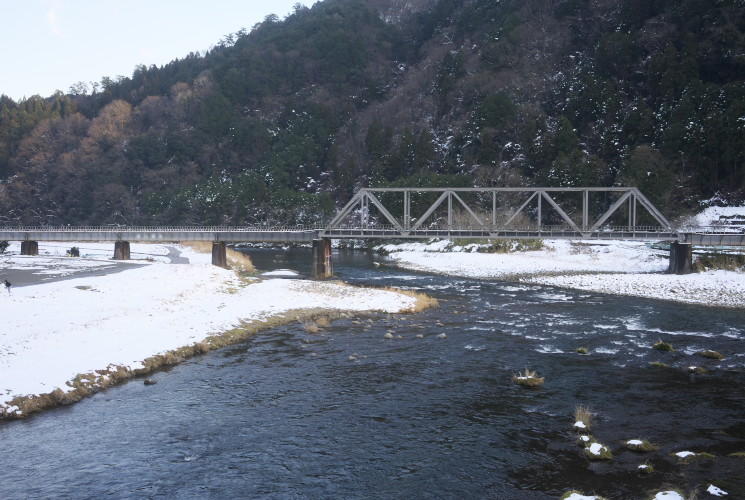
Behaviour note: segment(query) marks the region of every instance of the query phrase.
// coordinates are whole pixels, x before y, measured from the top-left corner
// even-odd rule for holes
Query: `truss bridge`
[[[318,235],[328,238],[466,238],[487,239],[510,238],[624,239],[677,241],[678,233],[660,211],[636,188],[621,187],[605,188],[362,188]]]
[[[313,243],[313,277],[332,276],[331,239],[421,239],[437,238],[460,239],[604,239],[670,242],[670,271],[681,274],[690,272],[693,245],[745,248],[745,221],[731,221],[712,228],[676,229],[657,208],[635,187],[535,188],[458,188],[408,187],[404,188],[362,188],[326,226],[303,226],[271,227],[265,226],[160,227],[107,226],[103,227],[0,227],[0,239],[21,241],[21,255],[37,255],[39,241],[109,241],[114,243],[114,260],[130,259],[130,241],[149,242],[212,241],[212,264],[227,267],[226,244],[243,242],[260,242]]]

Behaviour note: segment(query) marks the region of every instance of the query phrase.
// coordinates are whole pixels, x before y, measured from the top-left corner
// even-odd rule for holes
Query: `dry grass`
[[[573,255],[588,255],[592,253],[592,244],[587,243],[578,241],[570,241],[570,253]]]
[[[386,287],[385,290],[391,291],[411,297],[415,299],[415,303],[407,309],[401,311],[401,313],[407,313],[412,314],[421,312],[427,309],[439,306],[439,302],[434,298],[422,293],[417,292],[410,290],[404,290],[391,287]]]
[[[230,268],[239,273],[254,273],[256,270],[250,258],[246,254],[227,247],[226,252],[227,261]],[[181,244],[188,247],[197,252],[202,253],[211,253],[213,243],[204,241],[196,241],[194,242],[182,242]]]
[[[320,332],[321,330],[320,326],[316,323],[311,320],[312,321],[307,321],[303,322],[303,330],[307,333],[312,334],[316,334]]]
[[[230,268],[240,273],[255,273],[256,270],[249,256],[243,253],[230,248],[226,250],[227,256],[227,260]]]
[[[537,372],[529,370],[530,369],[526,368],[524,373],[513,374],[512,380],[517,384],[528,387],[538,387],[544,383],[544,377],[538,377]]]
[[[116,385],[133,377],[133,372],[126,367],[113,365],[104,370],[96,370],[95,372],[77,375],[73,380],[66,382],[70,389],[66,392],[59,389],[46,394],[16,397],[9,403],[18,407],[21,415],[0,415],[0,417],[13,418],[21,418],[52,407],[75,403],[108,387]]]
[[[593,415],[591,410],[588,406],[582,405],[577,405],[575,409],[574,415],[575,421],[575,427],[578,427],[588,432],[592,425]],[[584,427],[576,425],[581,422]]]

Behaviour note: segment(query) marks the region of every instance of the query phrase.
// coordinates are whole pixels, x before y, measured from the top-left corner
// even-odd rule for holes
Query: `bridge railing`
[[[210,232],[264,232],[268,231],[287,232],[318,231],[323,226],[307,225],[285,225],[275,226],[263,225],[241,226],[120,226],[20,226],[6,227],[0,226],[0,232],[32,232],[36,233],[53,232],[99,232],[110,233],[133,232],[166,232],[180,233],[197,232],[201,233]]]

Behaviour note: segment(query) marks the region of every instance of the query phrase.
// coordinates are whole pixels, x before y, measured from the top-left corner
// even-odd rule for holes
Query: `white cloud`
[[[62,36],[63,32],[60,26],[60,23],[58,15],[58,11],[62,9],[63,5],[59,2],[53,2],[49,8],[46,12],[46,17],[49,28],[52,34],[58,36]]]

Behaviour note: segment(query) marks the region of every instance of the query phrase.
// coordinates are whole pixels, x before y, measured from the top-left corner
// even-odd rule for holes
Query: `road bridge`
[[[690,273],[692,245],[745,246],[745,230],[723,227],[689,230],[676,229],[657,208],[636,188],[620,187],[550,188],[361,188],[326,226],[206,226],[140,227],[118,226],[88,227],[0,227],[0,240],[21,241],[21,253],[28,256],[38,253],[38,241],[94,241],[115,243],[114,259],[129,260],[129,242],[154,242],[209,241],[213,242],[212,263],[226,268],[226,244],[248,242],[313,243],[313,277],[327,277],[332,274],[331,239],[428,239],[432,238],[505,239],[563,239],[602,240],[614,239],[665,242],[671,243],[670,272]]]

